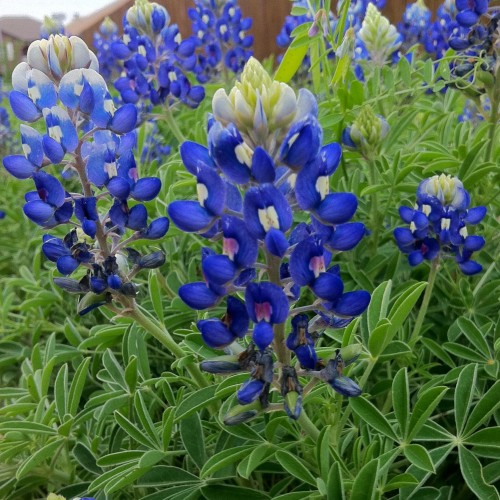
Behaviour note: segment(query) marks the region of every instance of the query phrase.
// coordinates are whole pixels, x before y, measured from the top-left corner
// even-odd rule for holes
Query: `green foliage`
[[[200,387],[192,377],[180,375],[191,361],[212,357],[213,351],[204,346],[194,324],[199,317],[176,296],[180,284],[200,280],[200,239],[173,228],[158,245],[168,256],[166,265],[139,279],[141,307],[164,325],[185,354],[178,360],[136,323],[103,310],[81,318],[77,314],[75,301],[52,284],[53,265],[47,265],[39,249],[42,232],[22,217],[23,184],[1,174],[0,208],[7,210],[7,218],[1,221],[0,276],[0,498],[10,500],[45,498],[49,491],[71,496],[93,495],[99,499],[301,499],[458,498],[497,499],[500,476],[500,345],[498,243],[498,154],[487,155],[488,125],[457,121],[464,98],[456,91],[439,92],[450,76],[448,64],[402,60],[377,72],[365,64],[365,83],[358,82],[350,70],[330,88],[336,62],[329,63],[317,38],[307,37],[308,24],[294,31],[295,39],[278,69],[275,78],[289,83],[308,49],[313,60],[312,86],[323,93],[319,111],[326,142],[339,141],[342,131],[366,104],[387,118],[391,131],[371,158],[346,149],[331,188],[355,193],[360,199],[356,217],[372,230],[355,251],[333,257],[345,272],[346,291],[361,287],[372,291],[371,305],[363,316],[343,330],[327,330],[317,342],[318,354],[327,359],[337,348],[361,345],[361,356],[345,372],[363,388],[363,396],[347,401],[324,384],[312,386],[304,395],[303,405],[320,436],[314,439],[281,412],[269,412],[244,425],[225,427],[221,418],[234,403],[235,390],[247,376],[238,374],[225,378],[206,375],[206,387]],[[410,341],[430,271],[425,265],[411,269],[392,241],[392,230],[400,223],[397,208],[402,204],[411,205],[417,185],[424,177],[443,172],[460,176],[476,205],[487,205],[489,214],[479,228],[488,243],[478,256],[486,271],[472,279],[459,274],[453,261],[442,263],[417,344]],[[195,182],[182,167],[175,139],[165,124],[159,123],[166,141],[175,147],[164,165],[141,165],[144,174],[154,170],[165,186],[159,198],[147,210],[163,215],[171,200],[193,198]],[[205,125],[215,84],[198,110],[178,109],[175,119],[188,140],[206,142]]]

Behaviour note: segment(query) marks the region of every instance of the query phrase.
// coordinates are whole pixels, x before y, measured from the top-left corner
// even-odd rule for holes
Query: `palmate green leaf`
[[[476,389],[477,364],[469,364],[462,370],[458,378],[454,397],[455,419],[457,432],[457,436],[460,436],[463,430],[469,411],[472,401],[475,389]]]
[[[379,464],[379,459],[373,459],[362,467],[355,479],[353,485],[350,500],[371,500],[375,498],[377,488],[377,484]]]
[[[428,452],[422,445],[416,444],[412,444],[404,446],[403,450],[405,457],[413,464],[423,470],[430,472],[435,473],[435,468],[431,458]]]
[[[206,461],[205,442],[202,425],[199,414],[195,413],[187,417],[180,421],[180,435],[185,449],[198,468],[201,469]]]
[[[398,439],[386,417],[368,400],[361,396],[354,398],[350,398],[349,403],[354,412],[365,422],[372,427],[389,438],[397,441]]]
[[[489,447],[500,449],[500,427],[491,427],[480,430],[471,435],[464,440],[465,443],[476,446]]]
[[[490,417],[500,406],[500,381],[497,381],[478,401],[472,411],[467,421],[463,434],[464,436],[468,436]]]
[[[60,368],[55,380],[54,387],[54,397],[56,404],[57,411],[61,420],[68,411],[68,368],[67,364],[63,364]]]
[[[453,342],[446,342],[442,344],[444,349],[458,357],[474,362],[480,363],[484,363],[486,360],[482,355],[473,349],[457,343]]]
[[[46,434],[51,435],[55,435],[57,431],[53,428],[49,426],[35,422],[27,421],[11,420],[13,421],[0,422],[0,432],[3,434],[10,431],[17,432],[21,432],[31,434],[37,434],[41,435]]]
[[[81,442],[75,444],[72,450],[72,454],[73,454],[76,460],[83,468],[92,473],[97,474],[102,474],[102,469],[97,465],[96,460],[91,450]]]
[[[158,449],[162,448],[161,447],[161,442],[159,434],[154,424],[141,392],[139,390],[135,395],[134,402],[134,406],[138,417],[141,423],[143,429]]]
[[[469,318],[461,317],[457,320],[457,324],[467,338],[482,355],[487,359],[491,357],[490,349],[483,333],[479,329]]]
[[[248,479],[254,470],[260,465],[269,459],[273,454],[275,450],[273,446],[268,443],[264,443],[259,445],[251,452],[249,456],[244,458],[239,464],[237,468],[238,474],[247,479]]]
[[[368,327],[370,332],[374,330],[380,320],[386,317],[392,289],[392,281],[388,280],[380,284],[372,293],[370,303],[368,307],[367,314]]]
[[[249,453],[254,447],[254,445],[245,445],[224,450],[214,455],[207,460],[200,473],[200,478],[203,479],[213,474],[223,468],[238,461]]]
[[[132,393],[134,393],[136,389],[138,377],[137,366],[137,356],[131,356],[127,365],[125,369],[124,376],[128,389]]]
[[[459,450],[459,455],[460,469],[467,485],[475,495],[482,500],[498,500],[500,496],[497,489],[493,486],[486,483],[484,479],[482,466],[479,461],[472,452],[460,445]]]
[[[448,389],[447,387],[442,386],[438,386],[429,389],[422,393],[417,401],[411,414],[407,435],[405,441],[411,442],[418,433],[423,425],[439,403]]]
[[[398,422],[403,440],[406,436],[409,422],[410,407],[409,384],[407,370],[406,368],[401,368],[396,374],[393,380],[392,387],[392,398],[394,413]]]
[[[411,474],[407,473],[403,473],[393,477],[390,481],[386,483],[383,489],[384,493],[398,489],[408,486],[416,485],[419,481]]]
[[[88,357],[83,360],[78,367],[74,375],[70,386],[68,398],[68,413],[73,416],[76,416],[80,402],[83,390],[85,386],[86,380],[91,359],[92,358]]]
[[[278,461],[285,471],[298,479],[303,482],[316,486],[316,479],[311,473],[306,465],[298,458],[289,452],[287,451],[277,451],[275,456]]]
[[[65,441],[65,438],[60,438],[49,442],[40,448],[27,459],[18,469],[16,473],[16,477],[18,480],[28,473],[33,469],[45,461],[53,458],[56,452],[60,446],[64,445]]]
[[[123,415],[118,411],[114,412],[115,419],[118,424],[132,439],[148,448],[156,448],[156,443],[149,436],[138,429],[136,425],[135,425]]]
[[[175,416],[175,420],[178,421],[198,411],[203,408],[209,406],[214,401],[218,399],[215,395],[217,387],[213,385],[194,392],[190,394],[184,399],[182,401],[177,408]],[[221,393],[220,397],[222,397]]]
[[[395,334],[403,324],[425,288],[426,288],[427,284],[426,282],[418,282],[410,285],[398,298],[391,309],[388,318],[392,324],[391,333]]]
[[[298,70],[307,52],[309,45],[309,41],[306,34],[306,43],[297,46],[297,37],[294,41],[296,45],[288,47],[278,68],[274,77],[275,80],[285,83],[289,82]]]
[[[162,465],[156,465],[136,482],[136,486],[141,487],[158,487],[176,484],[184,484],[188,483],[192,484],[199,483],[200,479],[192,473],[178,467]]]

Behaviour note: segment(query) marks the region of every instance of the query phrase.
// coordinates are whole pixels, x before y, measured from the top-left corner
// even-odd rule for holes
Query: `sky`
[[[65,23],[71,21],[76,13],[81,16],[85,16],[113,2],[113,0],[0,0],[0,17],[4,16],[19,15],[27,15],[36,19],[43,20],[44,15],[51,15],[57,13],[63,13],[67,15]]]

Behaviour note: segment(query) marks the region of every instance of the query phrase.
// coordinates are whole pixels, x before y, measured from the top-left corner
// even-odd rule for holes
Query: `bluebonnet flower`
[[[404,38],[403,47],[407,49],[418,43],[423,43],[431,21],[432,14],[425,4],[425,0],[417,0],[417,1],[408,5],[407,6],[403,15],[402,22],[398,24],[398,30]]]
[[[194,70],[197,60],[195,52],[197,41],[193,36],[183,40],[176,24],[170,24],[169,14],[163,6],[143,0],[136,0],[135,5],[128,10],[124,19],[124,33],[123,40],[112,43],[112,50],[117,58],[124,60],[125,75],[116,80],[115,85],[125,103],[141,103],[146,107],[175,101],[179,101],[195,109],[203,99],[205,94],[202,86],[191,85],[188,74]]]
[[[302,88],[297,95],[288,85],[272,80],[259,63],[252,57],[246,64],[240,79],[228,95],[222,88],[215,93],[208,125],[208,147],[192,142],[182,143],[181,157],[187,170],[197,178],[197,200],[172,201],[168,208],[169,217],[183,231],[198,233],[207,239],[221,243],[221,253],[205,247],[202,254],[202,281],[182,285],[178,291],[181,298],[191,309],[204,310],[225,302],[226,312],[222,318],[207,317],[199,321],[198,326],[204,340],[210,347],[241,353],[202,362],[202,369],[215,373],[249,370],[250,377],[237,392],[237,399],[244,409],[231,411],[225,422],[231,424],[238,423],[254,415],[267,406],[270,390],[278,384],[285,401],[284,409],[293,419],[299,416],[301,387],[290,361],[292,352],[303,367],[301,374],[319,377],[332,383],[334,374],[325,377],[322,371],[329,363],[318,358],[314,350],[315,339],[307,333],[307,325],[322,322],[331,326],[345,326],[368,307],[370,296],[366,291],[345,292],[338,265],[331,265],[334,254],[354,248],[365,235],[364,224],[350,221],[357,210],[357,198],[351,193],[331,193],[329,179],[339,165],[342,152],[339,144],[322,145],[322,130],[318,122],[316,98],[308,91]],[[296,306],[305,287],[314,295],[313,303],[302,307]],[[293,331],[285,342],[286,321],[293,316]],[[245,336],[251,339],[244,350],[235,344]],[[297,224],[294,220],[294,211],[299,211],[306,220]],[[304,326],[306,334],[299,334],[297,321]],[[304,310],[316,313],[310,322]],[[275,354],[279,363],[280,374],[276,374]],[[358,395],[346,390],[345,395]]]
[[[377,149],[389,132],[389,126],[386,120],[381,116],[375,114],[370,106],[366,105],[362,109],[352,125],[345,128],[342,134],[342,140],[345,145],[351,148],[359,150],[365,157],[370,158]]]
[[[52,18],[45,16],[40,28],[40,37],[43,39],[48,39],[52,35],[65,35],[65,31],[64,26],[61,20],[56,18]]]
[[[485,14],[488,8],[489,0],[456,0],[455,2],[457,10],[456,19],[459,25],[467,28],[477,24],[481,15]]]
[[[122,64],[117,59],[112,49],[112,44],[119,41],[118,26],[108,17],[106,17],[100,26],[98,32],[94,33],[93,40],[99,65],[99,71],[106,81],[110,82],[120,74],[123,68]]]
[[[397,228],[394,232],[396,243],[402,252],[408,254],[408,261],[411,266],[415,266],[426,260],[432,260],[450,254],[454,257],[461,270],[464,274],[471,275],[481,272],[482,266],[477,262],[471,259],[473,253],[481,249],[485,243],[484,237],[468,234],[467,226],[479,224],[486,214],[486,208],[482,206],[470,208],[470,196],[459,179],[445,174],[436,175],[421,182],[417,190],[417,202],[414,209],[403,205],[399,210],[402,220],[411,226],[407,228]]]
[[[226,1],[218,0],[195,0],[195,8],[188,9],[188,14],[192,22],[192,31],[197,43],[197,64],[195,70],[198,80],[202,83],[218,78],[225,67],[235,73],[239,73],[243,68],[244,64],[252,55],[253,36],[246,33],[252,27],[252,19],[243,17],[237,0]]]
[[[143,256],[126,246],[137,239],[159,239],[167,232],[169,222],[165,216],[148,223],[147,208],[141,203],[130,205],[132,199],[140,202],[153,200],[160,190],[161,182],[157,177],[140,178],[131,149],[135,143],[137,109],[129,103],[116,110],[104,80],[99,74],[97,60],[80,38],[55,35],[45,40],[33,42],[28,49],[27,62],[18,64],[13,73],[10,100],[13,112],[21,120],[31,122],[44,121],[46,133],[24,124],[20,126],[23,154],[4,157],[3,164],[8,172],[19,179],[33,179],[36,188],[25,195],[24,214],[45,229],[67,224],[72,228],[63,239],[47,234],[43,238],[42,251],[49,260],[56,263],[59,273],[68,276],[83,267],[87,273],[79,279],[57,277],[55,282],[65,290],[86,295],[81,300],[79,310],[81,314],[115,299],[129,305],[137,291],[131,279],[141,267],[151,268],[163,261],[154,254]],[[60,165],[64,168],[58,178],[54,166],[48,174],[51,165]],[[75,179],[80,182],[81,192],[74,192]]]

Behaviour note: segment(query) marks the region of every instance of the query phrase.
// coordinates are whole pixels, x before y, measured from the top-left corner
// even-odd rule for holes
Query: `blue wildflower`
[[[482,266],[471,259],[473,252],[480,250],[485,245],[485,240],[481,236],[469,235],[467,225],[476,225],[483,219],[486,213],[486,207],[469,208],[470,202],[470,196],[458,178],[441,174],[432,177],[421,182],[417,190],[417,203],[414,209],[403,206],[399,211],[402,220],[411,226],[407,228],[397,228],[394,232],[396,243],[402,252],[408,254],[409,265],[415,266],[426,260],[432,260],[448,254],[453,255],[463,273],[469,275],[478,273],[482,270]]]

